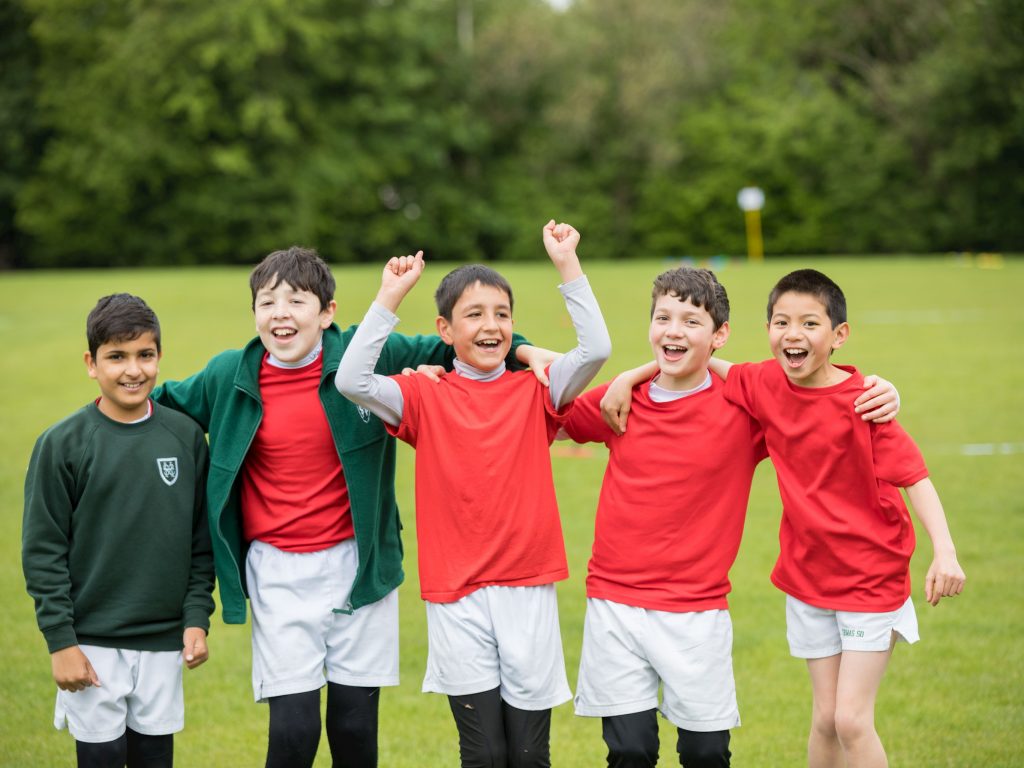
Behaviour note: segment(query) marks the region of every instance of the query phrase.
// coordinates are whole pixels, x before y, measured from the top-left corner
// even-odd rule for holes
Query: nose
[[[140,375],[141,371],[139,364],[138,358],[134,356],[128,356],[126,359],[126,365],[125,372],[127,376],[134,377]]]

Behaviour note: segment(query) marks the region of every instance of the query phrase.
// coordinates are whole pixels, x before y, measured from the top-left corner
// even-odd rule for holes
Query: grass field
[[[733,301],[732,336],[722,356],[736,361],[766,357],[763,302],[774,279],[793,268],[817,265],[845,288],[853,334],[837,359],[894,380],[904,400],[901,420],[922,447],[945,506],[968,582],[964,595],[932,609],[918,599],[922,643],[897,649],[878,702],[878,723],[893,766],[999,767],[1024,766],[1024,574],[1024,366],[1024,260],[840,259],[772,260],[761,266],[729,261],[714,265]],[[0,383],[0,549],[0,610],[7,618],[0,691],[0,766],[73,766],[73,740],[52,728],[53,686],[46,652],[21,575],[19,549],[23,478],[32,444],[42,429],[96,396],[82,364],[85,315],[100,295],[116,291],[138,292],[154,307],[164,324],[162,379],[181,378],[200,368],[213,353],[243,344],[253,333],[245,270],[213,269],[0,274],[0,326],[8,340]],[[735,666],[743,725],[733,736],[734,766],[762,767],[802,765],[810,699],[804,664],[787,656],[782,596],[767,580],[776,553],[779,506],[771,468],[766,462],[755,480],[744,541],[732,575]],[[267,710],[251,701],[249,627],[225,626],[217,616],[210,637],[211,662],[186,675],[187,729],[175,740],[179,766],[262,766]],[[417,586],[410,452],[402,447],[398,494],[405,513],[408,578],[401,592],[402,684],[382,695],[381,766],[457,766],[456,734],[444,697],[419,693],[425,656],[425,620]],[[602,447],[573,452],[556,445],[553,459],[572,576],[559,586],[563,641],[572,683],[578,661],[584,603],[583,583],[605,454]],[[641,261],[586,265],[614,338],[614,355],[599,380],[648,358],[646,333],[650,280],[668,264]],[[549,264],[514,265],[502,269],[516,290],[517,329],[538,344],[558,349],[572,346],[572,333]],[[604,765],[599,720],[577,718],[567,704],[553,714],[552,755],[556,767]],[[378,267],[338,268],[338,321],[344,325],[359,319],[376,288]],[[400,332],[427,332],[434,326],[430,295],[445,266],[433,264],[403,308]],[[921,527],[913,568],[915,596],[920,597],[931,548]],[[675,765],[674,733],[662,727],[662,765]],[[324,739],[317,765],[331,764]]]

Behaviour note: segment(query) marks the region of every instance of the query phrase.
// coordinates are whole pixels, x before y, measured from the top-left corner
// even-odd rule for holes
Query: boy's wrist
[[[573,253],[570,259],[556,263],[561,278],[562,284],[567,284],[576,280],[583,275],[582,267],[577,255]]]
[[[407,292],[386,289],[381,288],[373,302],[392,313],[396,313]]]
[[[587,276],[578,263],[577,268],[570,270],[565,270],[559,269],[558,274],[562,281],[558,286],[564,290],[570,287],[574,287],[578,285],[587,285]]]

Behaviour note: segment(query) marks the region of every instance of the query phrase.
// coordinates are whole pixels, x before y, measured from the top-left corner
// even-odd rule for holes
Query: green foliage
[[[535,231],[551,216],[572,222],[588,232],[587,255],[616,258],[744,251],[743,218],[734,201],[739,187],[754,183],[768,192],[763,226],[769,253],[1024,249],[1024,18],[1016,0],[829,0],[811,4],[790,0],[644,0],[578,0],[561,12],[538,0],[12,0],[0,12],[0,152],[0,265],[62,266],[249,263],[268,251],[295,242],[315,245],[335,261],[363,260],[422,247],[449,260],[538,258]]]

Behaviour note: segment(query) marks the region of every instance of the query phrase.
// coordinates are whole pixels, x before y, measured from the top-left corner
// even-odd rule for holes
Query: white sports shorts
[[[798,658],[810,659],[830,657],[845,651],[888,651],[894,632],[898,641],[914,643],[919,640],[918,623],[912,599],[908,598],[901,608],[887,612],[853,612],[824,609],[809,605],[787,594],[786,599],[787,634],[791,655]]]
[[[57,690],[54,724],[57,729],[67,728],[76,740],[88,743],[101,743],[116,740],[124,734],[127,727],[142,735],[164,735],[176,733],[184,728],[184,708],[182,678],[182,656],[180,651],[141,651],[81,645],[81,649],[92,665],[101,684],[75,692]]]
[[[572,699],[565,668],[559,625],[555,585],[519,587],[490,586],[479,589],[453,603],[426,602],[428,630],[428,660],[422,691],[456,696],[487,691],[500,686],[500,697],[512,707],[532,711],[548,709]]]
[[[398,649],[398,591],[393,591],[377,602],[348,613],[336,611],[346,605],[356,576],[358,557],[354,539],[348,539],[328,549],[309,553],[285,552],[261,541],[253,541],[245,562],[252,613],[253,689],[256,701],[319,689],[327,682],[364,687],[394,686],[399,682]]]
[[[576,715],[607,717],[646,711],[657,707],[665,718],[681,729],[702,732],[728,730],[740,725],[732,661],[732,625],[729,610],[712,610],[696,612],[670,612],[630,606],[601,599],[588,598],[581,658],[575,703]],[[663,687],[663,702],[658,706],[659,682]]]

